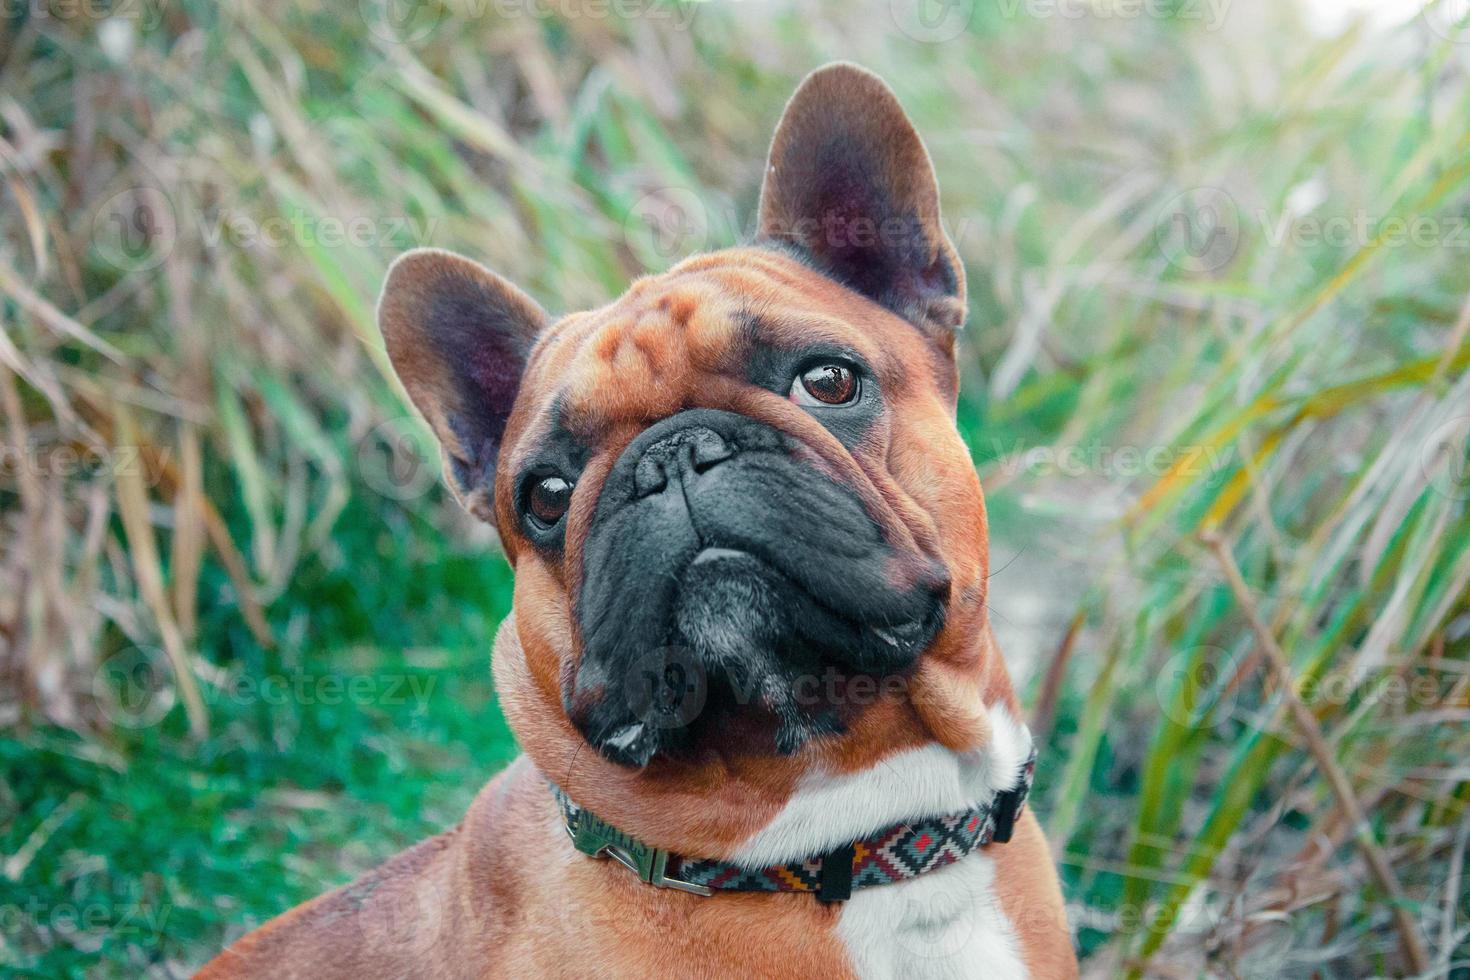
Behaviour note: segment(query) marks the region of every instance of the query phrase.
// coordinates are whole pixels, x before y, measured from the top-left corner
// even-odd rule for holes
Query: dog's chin
[[[792,585],[767,564],[747,552],[713,547],[702,550],[691,562],[682,579],[674,609],[675,636],[708,670],[758,672],[770,666],[786,638],[794,633],[788,601]]]
[[[631,767],[644,767],[657,755],[673,760],[692,760],[712,754],[791,754],[812,738],[838,735],[890,679],[906,677],[942,625],[943,606],[938,597],[920,619],[901,623],[869,623],[829,610],[781,570],[747,552],[710,546],[697,553],[680,577],[665,656],[645,663],[625,691],[605,690],[599,703],[573,719],[593,747],[610,760]],[[854,686],[867,694],[852,697]],[[648,691],[649,678],[658,690]]]

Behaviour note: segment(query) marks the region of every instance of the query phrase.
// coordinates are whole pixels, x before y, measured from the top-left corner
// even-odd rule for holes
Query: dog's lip
[[[691,567],[715,561],[734,559],[751,559],[755,557],[746,551],[725,547],[710,546],[702,549],[693,559],[690,563]]]
[[[687,570],[724,563],[734,563],[730,571],[738,573],[743,565],[746,571],[752,564],[772,569],[793,589],[799,590],[833,614],[871,632],[891,647],[896,649],[911,643],[915,634],[922,634],[931,627],[936,616],[943,618],[943,602],[937,603],[915,618],[907,620],[864,623],[852,616],[851,612],[836,609],[826,602],[822,596],[807,589],[797,580],[792,578],[778,566],[755,552],[725,545],[706,545],[699,550],[686,566]]]

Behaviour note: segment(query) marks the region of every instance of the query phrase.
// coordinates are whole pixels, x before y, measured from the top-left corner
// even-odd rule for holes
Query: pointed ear
[[[823,271],[914,323],[952,353],[954,331],[962,325],[966,312],[964,271],[953,246],[941,226],[936,178],[927,151],[892,91],[878,76],[851,63],[835,63],[816,70],[803,81],[788,104],[773,139],[760,198],[759,237],[794,245],[807,254]]]
[[[434,429],[443,450],[447,480],[463,507],[494,526],[495,467],[505,429],[534,340],[549,318],[537,303],[513,285],[469,259],[438,249],[418,249],[401,256],[390,268],[378,306],[378,321],[391,363],[416,407]]]

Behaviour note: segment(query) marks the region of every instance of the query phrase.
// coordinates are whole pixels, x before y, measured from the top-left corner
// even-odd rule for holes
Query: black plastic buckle
[[[992,814],[993,830],[990,840],[997,843],[1006,843],[1011,840],[1016,822],[1023,803],[1024,783],[1014,788],[997,794],[992,803]]]
[[[839,902],[849,900],[852,891],[853,865],[856,853],[854,845],[850,844],[837,848],[825,855],[822,860],[817,891],[817,898],[824,903]]]

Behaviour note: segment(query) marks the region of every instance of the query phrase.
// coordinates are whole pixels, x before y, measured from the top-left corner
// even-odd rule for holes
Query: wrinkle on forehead
[[[570,315],[550,328],[532,357],[536,390],[545,392],[560,408],[562,425],[579,437],[591,441],[612,429],[632,423],[645,424],[685,409],[711,375],[743,376],[752,339],[790,349],[824,342],[855,351],[884,379],[904,371],[904,346],[871,335],[869,319],[891,315],[786,256],[754,247],[694,256],[663,274],[640,279],[618,300],[598,310]]]
[[[599,323],[559,378],[567,426],[586,435],[630,421],[644,422],[668,416],[686,404],[701,375],[725,370],[742,345],[738,302],[712,283],[690,280],[657,292],[637,287],[616,304],[598,313]]]

